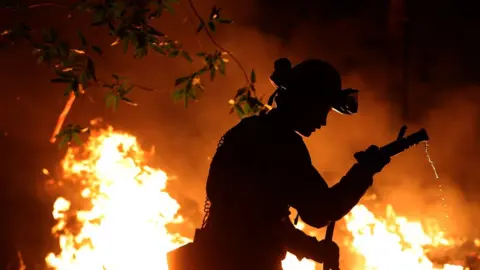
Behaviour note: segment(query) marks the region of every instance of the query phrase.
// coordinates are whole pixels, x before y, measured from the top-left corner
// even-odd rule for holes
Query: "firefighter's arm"
[[[364,195],[368,189],[373,183],[373,177],[374,173],[357,163],[353,165],[344,177],[336,184],[328,189],[328,193],[327,197],[332,199],[336,204],[336,205],[329,214],[330,221],[336,221],[344,217],[356,205]]]
[[[284,148],[288,154],[282,156],[282,160],[275,159],[279,162],[277,174],[284,184],[290,205],[297,210],[302,220],[309,225],[316,228],[320,228],[326,226],[329,222],[339,220],[351,210],[359,201],[373,182],[373,175],[381,170],[389,161],[379,155],[378,147],[375,149],[371,147],[362,155],[365,162],[361,164],[354,164],[344,177],[335,185],[330,188],[312,164],[308,151],[302,140],[292,140],[292,143]]]
[[[312,165],[304,167],[297,177],[298,180],[291,189],[292,206],[296,208],[302,220],[309,225],[316,228],[320,228],[326,226],[329,222],[339,220],[345,215],[356,205],[372,183],[372,175],[356,164],[351,169],[341,180],[340,182],[330,188]]]
[[[347,214],[360,200],[373,183],[373,176],[382,170],[390,161],[390,157],[381,151],[378,146],[372,145],[366,150],[357,154],[360,158],[360,163],[354,164],[344,177],[340,181],[340,182],[330,188],[327,193],[327,197],[336,202],[336,206],[329,214],[330,221],[337,221]]]

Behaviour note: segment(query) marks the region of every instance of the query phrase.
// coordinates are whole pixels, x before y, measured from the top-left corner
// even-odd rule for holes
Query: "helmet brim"
[[[338,113],[344,115],[352,115],[357,113],[358,111],[358,94],[359,90],[350,88],[339,91],[332,105],[332,109]]]

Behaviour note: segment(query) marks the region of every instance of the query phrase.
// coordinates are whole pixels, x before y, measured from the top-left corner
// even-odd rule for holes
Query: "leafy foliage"
[[[105,98],[107,108],[111,107],[113,111],[117,110],[119,102],[122,101],[131,105],[136,106],[138,105],[126,96],[134,87],[134,85],[128,83],[125,77],[120,77],[113,73],[114,82],[109,84],[103,84],[102,86],[110,89]]]
[[[256,81],[256,74],[253,69],[250,74],[250,84],[237,90],[235,97],[229,102],[232,106],[230,113],[235,112],[241,118],[259,113],[261,111],[267,106],[262,102],[261,98],[257,98],[256,93],[255,85]]]
[[[34,35],[38,31],[33,31],[31,27],[24,24],[19,24],[15,27],[7,29],[0,29],[0,45],[8,46],[22,40],[28,41],[33,47],[33,51],[38,63],[46,64],[52,71],[55,76],[50,82],[65,85],[64,96],[72,93],[76,96],[82,95],[93,87],[106,89],[105,103],[107,107],[115,111],[121,102],[135,106],[138,105],[127,96],[135,88],[147,90],[151,89],[128,82],[127,78],[113,74],[111,82],[106,82],[97,77],[94,58],[103,56],[104,50],[99,46],[89,42],[81,31],[77,31],[78,40],[74,43],[62,39],[56,29],[42,29],[40,38]],[[68,8],[70,12],[88,13],[91,19],[90,27],[106,27],[112,39],[111,46],[121,46],[125,54],[132,50],[134,58],[142,58],[152,52],[174,58],[180,57],[191,63],[195,62],[190,53],[184,50],[181,43],[155,28],[152,24],[154,20],[159,18],[166,12],[173,14],[175,5],[179,0],[135,1],[108,0],[98,1],[80,0],[72,5],[65,6],[49,3],[43,3],[28,5],[15,1],[3,1],[0,8],[15,10],[40,8],[44,7],[58,8],[56,7]],[[230,24],[234,22],[221,16],[221,8],[213,7],[209,16],[205,20],[200,16],[191,0],[189,0],[190,6],[196,15],[199,22],[196,33],[205,32],[217,49],[212,52],[198,52],[194,54],[196,59],[202,63],[201,68],[191,74],[176,79],[173,95],[174,100],[182,100],[186,108],[191,101],[195,101],[204,90],[203,78],[207,77],[210,81],[214,81],[218,74],[225,76],[227,64],[232,58],[245,75],[245,85],[236,91],[235,96],[230,100],[231,108],[231,113],[236,112],[239,117],[243,117],[255,114],[265,108],[263,102],[257,97],[255,87],[256,75],[253,69],[249,76],[238,60],[228,51],[215,42],[212,35],[221,24]],[[56,137],[60,139],[60,145],[64,145],[74,141],[79,142],[79,134],[86,130],[80,126],[69,124]],[[79,44],[74,46],[70,44]]]
[[[56,135],[59,140],[59,146],[60,148],[67,144],[69,144],[73,141],[78,144],[82,144],[82,140],[80,138],[79,134],[84,133],[88,133],[89,129],[88,128],[84,128],[78,125],[75,125],[69,124],[58,134]]]

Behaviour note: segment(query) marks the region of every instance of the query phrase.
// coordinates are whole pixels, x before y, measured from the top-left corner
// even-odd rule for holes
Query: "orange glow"
[[[116,131],[111,128],[92,132],[89,139],[83,147],[70,147],[62,161],[63,179],[59,182],[65,190],[64,196],[56,199],[52,215],[58,221],[52,232],[58,239],[60,252],[47,254],[46,263],[50,268],[58,270],[151,269],[168,270],[165,253],[190,241],[178,234],[167,230],[167,224],[180,223],[184,220],[178,213],[180,206],[165,189],[169,178],[164,171],[148,166],[148,155],[142,150],[134,136]],[[354,270],[366,269],[371,270],[430,270],[434,269],[453,270],[461,270],[463,267],[450,265],[434,266],[425,255],[426,246],[445,245],[451,244],[445,239],[440,231],[430,235],[426,233],[420,222],[409,221],[405,218],[396,216],[391,206],[387,207],[387,218],[377,217],[364,206],[359,204],[346,217],[347,229],[352,237],[349,246],[353,252],[364,258],[365,265],[341,266]],[[284,270],[315,270],[316,264],[308,260],[298,261],[294,255],[288,254],[282,263]],[[305,225],[300,222],[297,227],[304,229]],[[45,168],[43,174],[49,174]]]
[[[425,247],[430,246],[453,245],[444,236],[442,231],[437,231],[432,235],[428,235],[420,222],[407,220],[406,218],[397,216],[391,206],[387,206],[387,218],[378,218],[363,205],[357,205],[346,217],[347,229],[352,234],[353,238],[351,245],[352,250],[362,256],[365,261],[365,265],[357,269],[376,270],[402,270],[406,269],[417,270],[437,270],[441,269],[446,270],[462,270],[463,266],[446,265],[440,266],[436,266],[429,260],[425,254]]]
[[[46,259],[47,265],[55,269],[67,270],[126,269],[167,269],[165,253],[189,240],[170,233],[165,228],[166,224],[182,222],[182,218],[176,215],[180,206],[165,190],[168,178],[165,172],[150,167],[145,164],[145,154],[138,145],[135,137],[126,134],[114,132],[112,128],[91,135],[84,149],[74,148],[69,149],[62,163],[64,176],[70,183],[81,186],[79,193],[67,198],[58,198],[54,205],[53,215],[58,224],[53,228],[53,233],[58,236],[61,252],[57,254],[50,253]]]
[[[165,256],[167,252],[191,240],[167,231],[166,225],[183,221],[182,217],[177,215],[180,206],[165,190],[169,177],[161,170],[146,166],[145,153],[139,146],[135,137],[128,134],[116,132],[110,128],[92,134],[84,148],[69,148],[62,164],[65,181],[80,186],[79,190],[70,197],[59,197],[54,203],[53,217],[58,221],[52,231],[58,238],[61,250],[59,254],[50,253],[46,258],[47,266],[58,270],[149,269],[168,270]],[[291,255],[284,261],[289,269],[314,270],[314,263],[300,262]],[[82,202],[73,204],[80,198]]]

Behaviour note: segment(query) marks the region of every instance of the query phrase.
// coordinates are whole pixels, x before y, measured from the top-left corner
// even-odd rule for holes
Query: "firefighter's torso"
[[[276,168],[272,157],[289,153],[281,153],[281,145],[290,141],[297,143],[301,138],[292,130],[286,129],[265,116],[255,116],[243,120],[223,136],[212,162],[207,183],[207,194],[211,202],[206,229],[213,234],[213,241],[218,243],[227,250],[231,248],[240,252],[245,251],[251,256],[261,258],[270,258],[278,262],[285,256],[286,252],[282,244],[282,231],[284,219],[289,216],[288,188],[279,181],[273,177],[272,171]]]

